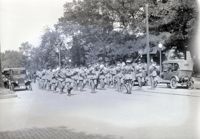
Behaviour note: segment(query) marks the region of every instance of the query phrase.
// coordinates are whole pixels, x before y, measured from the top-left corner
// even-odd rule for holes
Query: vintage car
[[[187,87],[189,88],[191,85],[191,79],[193,71],[193,62],[190,60],[179,59],[177,60],[168,60],[163,62],[163,70],[160,77],[161,77],[158,81],[158,83],[163,83],[167,84],[167,86],[172,88],[174,89],[178,87],[178,86]]]
[[[32,90],[31,81],[28,77],[26,73],[26,69],[24,68],[7,68],[3,70],[3,73],[6,77],[8,81],[8,85],[10,89],[10,90],[14,91],[20,89]]]

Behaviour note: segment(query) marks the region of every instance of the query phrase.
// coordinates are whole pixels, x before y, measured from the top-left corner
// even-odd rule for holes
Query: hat
[[[104,65],[102,63],[100,66],[100,69],[104,68]]]
[[[125,65],[124,61],[121,65],[121,66],[125,66]]]
[[[131,63],[132,62],[132,58],[131,60],[130,58],[126,60],[126,63]]]
[[[137,63],[141,63],[141,58],[140,60],[139,58]]]

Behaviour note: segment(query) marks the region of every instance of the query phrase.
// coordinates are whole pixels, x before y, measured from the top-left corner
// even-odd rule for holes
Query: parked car
[[[179,60],[168,60],[163,62],[163,70],[160,77],[161,77],[158,81],[158,83],[163,83],[167,84],[167,86],[172,88],[174,89],[180,86],[184,87],[184,86],[189,88],[190,86],[191,79],[193,71],[193,62],[189,60],[185,60],[181,59]]]
[[[28,77],[26,73],[26,69],[24,68],[6,68],[8,69],[4,69],[3,72],[3,73],[6,77],[9,82],[9,84],[8,82],[10,90],[14,91],[18,89],[21,89],[32,90],[31,81]]]

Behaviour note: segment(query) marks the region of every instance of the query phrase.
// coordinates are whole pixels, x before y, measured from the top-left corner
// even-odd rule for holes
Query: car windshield
[[[165,71],[169,71],[167,72],[172,71],[170,72],[175,71],[176,71],[180,68],[179,67],[178,63],[165,63],[167,64],[163,64],[163,70]]]

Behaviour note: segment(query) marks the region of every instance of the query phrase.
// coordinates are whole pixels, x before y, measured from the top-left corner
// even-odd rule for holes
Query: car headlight
[[[20,82],[16,81],[16,85],[17,84]]]

